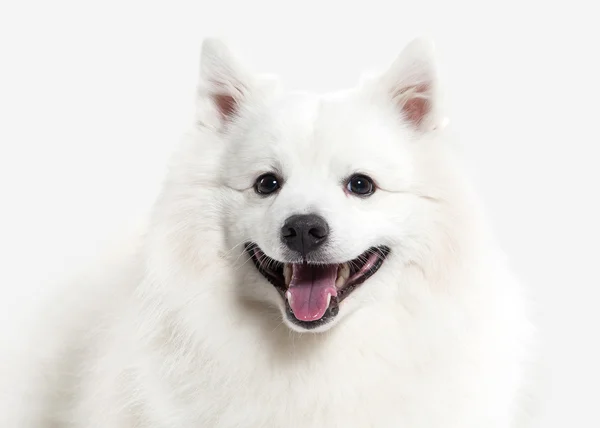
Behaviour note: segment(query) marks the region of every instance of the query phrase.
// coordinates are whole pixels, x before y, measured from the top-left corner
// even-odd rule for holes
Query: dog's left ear
[[[224,127],[236,117],[249,95],[253,82],[251,75],[240,65],[224,42],[215,38],[204,39],[202,46],[200,66],[200,75],[198,90],[197,120],[202,125],[207,125],[213,128],[220,129]]]
[[[412,127],[420,131],[427,131],[435,129],[441,125],[439,91],[439,86],[434,47],[431,40],[424,38],[420,38],[412,41],[401,53],[390,68],[379,80],[379,88],[383,90],[386,97],[392,101],[400,114],[402,119]]]

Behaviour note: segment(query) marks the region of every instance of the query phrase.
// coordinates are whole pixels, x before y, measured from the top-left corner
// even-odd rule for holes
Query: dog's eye
[[[278,178],[273,174],[265,174],[261,176],[257,179],[255,183],[254,188],[257,193],[261,195],[268,195],[277,191],[280,187],[280,182]]]
[[[375,186],[372,180],[368,177],[364,175],[353,175],[347,182],[346,187],[347,191],[353,194],[361,196],[368,196],[375,192]]]

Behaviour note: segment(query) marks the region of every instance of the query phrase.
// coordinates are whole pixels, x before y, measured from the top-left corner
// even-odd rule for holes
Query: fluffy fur
[[[149,428],[184,427],[391,428],[515,428],[519,422],[533,335],[520,286],[510,272],[493,239],[444,127],[434,55],[431,45],[423,40],[412,41],[387,72],[343,93],[320,95],[284,92],[275,78],[256,76],[244,69],[221,42],[209,39],[203,44],[196,124],[177,151],[145,234],[131,251],[122,251],[68,288],[40,316],[35,333],[13,351],[1,377],[6,393],[0,404],[0,426],[8,428]],[[374,245],[387,245],[392,251],[380,270],[342,303],[336,321],[317,332],[300,332],[283,317],[283,299],[248,260],[243,243],[254,242],[270,257],[282,261],[287,256],[278,236],[282,223],[289,215],[317,211],[330,223],[332,233],[327,255],[332,262],[351,260]],[[372,175],[379,188],[368,200],[345,194],[342,181],[356,171]],[[252,188],[258,175],[275,170],[285,179],[281,191],[273,197],[259,197]]]

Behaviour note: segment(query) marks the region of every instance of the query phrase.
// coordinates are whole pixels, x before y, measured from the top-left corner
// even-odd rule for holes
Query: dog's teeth
[[[327,305],[325,306],[329,307],[331,301],[331,297],[332,297],[330,293],[328,293],[327,298]]]
[[[345,278],[346,279],[348,279],[350,275],[350,267],[348,263],[344,263],[342,266],[341,271],[341,276]]]
[[[284,267],[283,272],[286,286],[289,286],[292,276],[292,269],[290,264],[285,264]]]
[[[338,288],[342,287],[346,282],[348,279],[350,275],[350,268],[348,263],[343,263],[338,269],[338,274],[335,285]]]
[[[291,306],[292,300],[292,293],[289,291],[287,291],[285,295],[286,295],[286,298],[290,304]]]

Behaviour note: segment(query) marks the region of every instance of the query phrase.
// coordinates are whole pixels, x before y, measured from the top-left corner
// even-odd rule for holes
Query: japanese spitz
[[[210,39],[203,43],[196,123],[176,154],[139,248],[77,281],[40,316],[36,331],[15,364],[4,365],[3,381],[10,391],[2,400],[3,427],[28,428],[284,428],[512,428],[520,424],[532,334],[522,293],[495,244],[445,128],[433,48],[427,40],[412,41],[384,74],[366,79],[355,89],[326,95],[284,92],[275,78],[255,75],[240,65],[222,41]]]

